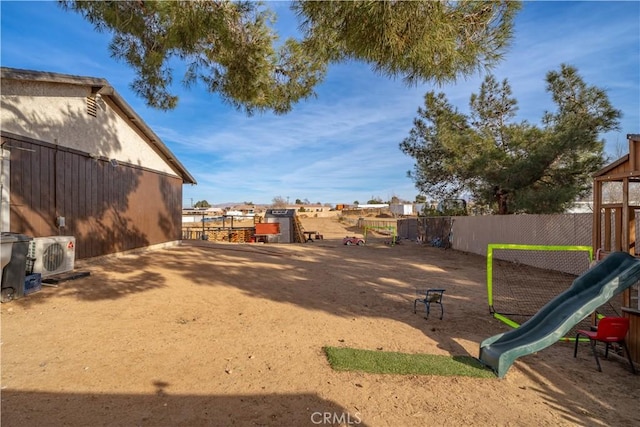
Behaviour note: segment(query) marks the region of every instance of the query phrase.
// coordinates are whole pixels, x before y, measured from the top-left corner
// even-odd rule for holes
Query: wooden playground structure
[[[640,134],[630,134],[626,136],[629,144],[629,153],[594,174],[593,197],[593,249],[602,257],[613,251],[623,251],[635,256],[640,256],[640,252],[636,245],[637,241],[636,218],[640,209]],[[640,303],[638,297],[639,284],[623,292],[620,303],[623,316],[629,318],[630,324],[628,342],[632,358],[636,363],[640,363]]]

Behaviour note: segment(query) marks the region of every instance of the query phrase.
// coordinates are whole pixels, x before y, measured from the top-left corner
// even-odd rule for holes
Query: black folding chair
[[[431,304],[436,304],[440,305],[441,313],[440,320],[444,319],[443,318],[444,310],[442,302],[443,296],[445,289],[438,289],[430,288],[432,289],[421,290],[417,290],[416,293],[422,297],[414,299],[414,314],[416,313],[416,309],[417,303],[425,304],[425,308],[426,314],[425,319],[428,319]]]

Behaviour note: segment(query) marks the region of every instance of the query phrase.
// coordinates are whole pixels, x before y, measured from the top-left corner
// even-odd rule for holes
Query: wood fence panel
[[[11,150],[11,231],[26,234],[33,237],[41,237],[62,234],[76,236],[76,257],[80,259],[172,241],[179,240],[181,229],[182,182],[180,178],[154,172],[135,165],[119,164],[116,168],[103,159],[95,159],[84,153],[47,143],[26,138],[20,140],[3,136],[3,142],[9,141],[11,146],[21,148]],[[66,227],[59,230],[56,220],[58,216],[65,217]]]

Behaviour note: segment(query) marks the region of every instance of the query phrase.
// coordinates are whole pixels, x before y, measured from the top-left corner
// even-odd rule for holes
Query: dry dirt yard
[[[78,270],[91,272],[90,276],[47,288],[26,298],[2,305],[2,426],[297,426],[332,425],[391,426],[551,426],[574,425],[599,426],[640,426],[640,376],[632,376],[623,359],[603,360],[603,372],[599,373],[586,343],[574,360],[572,345],[559,343],[539,353],[518,359],[504,379],[382,375],[332,371],[321,349],[327,345],[416,353],[477,356],[480,341],[507,328],[489,315],[486,299],[484,258],[405,242],[396,246],[343,246],[341,237],[358,234],[332,219],[303,219],[306,228],[320,230],[326,239],[309,244],[220,244],[197,242],[142,254],[79,263]],[[411,311],[416,287],[446,287],[444,321],[433,315],[427,320]]]

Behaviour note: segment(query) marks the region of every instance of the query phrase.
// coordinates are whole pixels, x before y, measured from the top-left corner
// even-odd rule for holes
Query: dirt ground
[[[1,306],[2,354],[2,426],[297,426],[330,425],[389,426],[535,426],[640,426],[640,376],[632,376],[624,359],[602,360],[603,372],[598,372],[588,345],[583,343],[575,360],[572,344],[559,343],[538,353],[518,359],[504,379],[383,375],[332,371],[321,349],[326,345],[416,353],[477,356],[480,341],[508,328],[488,314],[485,285],[485,261],[482,257],[405,242],[393,247],[384,245],[342,246],[341,237],[358,234],[333,219],[303,218],[304,227],[321,231],[325,240],[304,244],[241,244],[193,242],[162,250],[77,264],[78,271],[89,271],[91,276],[63,283]],[[444,321],[433,315],[427,320],[411,311],[416,288],[446,287]]]

